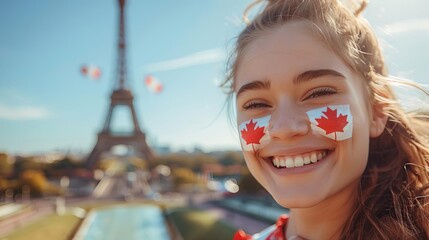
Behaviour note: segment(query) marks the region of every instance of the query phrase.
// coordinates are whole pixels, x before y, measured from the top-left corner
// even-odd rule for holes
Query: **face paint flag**
[[[344,140],[352,137],[353,123],[353,119],[351,114],[349,105],[332,105],[334,106],[329,106],[315,109],[308,111],[307,114],[311,122],[311,126],[314,131],[320,134],[336,141]]]
[[[267,143],[270,139],[268,131],[268,127],[271,116],[270,115],[261,118],[253,119],[241,123],[239,126],[240,139],[243,150],[248,151],[255,151],[261,148],[261,146]]]

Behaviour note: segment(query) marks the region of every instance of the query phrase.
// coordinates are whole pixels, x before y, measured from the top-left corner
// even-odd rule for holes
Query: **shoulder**
[[[284,235],[284,230],[287,225],[288,220],[288,216],[286,215],[281,215],[277,221],[274,225],[270,226],[258,233],[253,235],[249,235],[247,234],[242,230],[237,231],[235,235],[234,236],[233,240],[286,240],[286,238]]]

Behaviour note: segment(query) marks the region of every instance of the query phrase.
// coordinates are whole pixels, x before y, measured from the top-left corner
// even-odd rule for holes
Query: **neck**
[[[290,209],[290,220],[288,224],[286,232],[288,236],[296,235],[308,240],[326,240],[339,239],[340,235],[345,223],[350,217],[354,208],[356,200],[356,188],[348,186],[340,192],[328,198],[314,206],[307,208],[296,208]]]

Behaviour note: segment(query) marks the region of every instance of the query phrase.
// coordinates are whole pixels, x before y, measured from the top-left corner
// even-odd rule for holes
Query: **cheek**
[[[369,121],[362,116],[361,119],[356,119],[356,125],[354,129],[355,134],[356,133],[352,139],[352,144],[353,150],[350,152],[354,153],[357,158],[356,160],[361,162],[365,167],[368,160],[369,146],[370,137],[369,134]],[[357,121],[362,120],[359,122]]]
[[[357,113],[354,116],[353,137],[350,139],[343,142],[338,149],[342,149],[339,158],[346,160],[341,164],[345,164],[347,169],[344,171],[350,173],[350,178],[355,178],[361,176],[367,164],[368,159],[369,147],[369,124],[368,120],[365,115]]]
[[[348,152],[348,159],[350,159],[346,165],[346,169],[344,169],[344,172],[347,173],[344,177],[351,180],[352,181],[356,179],[360,179],[367,165],[368,159],[368,149],[367,145],[365,141],[360,141],[362,142],[354,142],[352,148],[354,148],[353,150],[349,151]]]
[[[258,165],[258,163],[256,157],[254,153],[249,151],[243,151],[243,155],[247,166],[248,168],[252,173],[259,170],[261,168]]]
[[[247,166],[249,170],[252,175],[257,181],[263,185],[264,179],[264,173],[262,172],[262,168],[259,161],[256,158],[254,153],[252,152],[243,151],[243,155]]]
[[[371,117],[368,113],[367,108],[362,105],[358,105],[353,108],[354,120],[353,132],[354,132],[353,138],[354,144],[355,144],[362,147],[360,148],[369,148],[370,132]]]
[[[249,168],[252,167],[252,163],[254,162],[255,157],[253,153],[252,152],[242,151],[246,164]]]

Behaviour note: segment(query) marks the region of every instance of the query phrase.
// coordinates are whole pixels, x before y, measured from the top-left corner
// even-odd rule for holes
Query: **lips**
[[[313,151],[302,154],[290,156],[274,156],[266,158],[267,160],[271,162],[274,167],[279,169],[286,168],[295,168],[316,163],[321,160],[333,150],[324,149],[326,150],[321,150]]]

